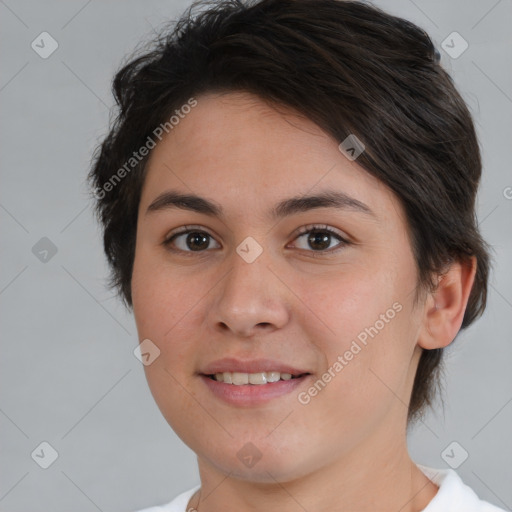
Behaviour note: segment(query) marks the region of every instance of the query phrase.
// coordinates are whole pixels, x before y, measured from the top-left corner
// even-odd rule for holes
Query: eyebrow
[[[339,191],[326,190],[313,195],[292,197],[284,200],[275,205],[268,213],[269,219],[276,220],[295,214],[319,208],[332,208],[344,210],[351,210],[375,217],[374,213],[366,204]],[[224,212],[222,206],[214,201],[192,194],[185,194],[175,190],[169,190],[160,194],[147,208],[145,215],[159,211],[177,208],[204,214],[213,217],[224,217]]]

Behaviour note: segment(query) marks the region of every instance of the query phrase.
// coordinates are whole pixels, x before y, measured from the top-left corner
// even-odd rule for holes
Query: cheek
[[[309,309],[315,314],[316,320],[312,327],[323,325],[329,328],[330,335],[325,338],[319,337],[311,338],[325,344],[324,348],[340,350],[349,349],[350,341],[359,338],[364,341],[365,329],[369,328],[377,322],[379,331],[383,330],[384,325],[381,316],[394,318],[396,312],[393,308],[393,304],[405,300],[397,283],[396,274],[371,271],[368,267],[359,269],[351,267],[349,271],[340,273],[322,281],[317,281],[315,288],[310,281],[302,281],[300,294]]]
[[[139,253],[134,262],[132,285],[133,310],[139,336],[139,340],[149,339],[160,349],[160,354],[150,365],[144,366],[145,375],[156,404],[167,421],[185,443],[192,442],[194,438],[190,425],[201,425],[205,420],[192,395],[194,387],[193,376],[195,369],[193,365],[197,354],[197,347],[191,339],[191,332],[186,330],[190,322],[199,322],[193,316],[197,313],[194,307],[202,293],[193,293],[187,283],[180,279],[178,273],[163,269],[153,260],[144,259],[143,254]]]
[[[418,326],[412,306],[413,296],[410,292],[410,284],[415,278],[413,267],[410,273],[408,263],[402,261],[386,272],[378,271],[351,272],[344,275],[340,274],[338,279],[323,283],[318,292],[303,293],[308,299],[308,307],[316,313],[321,320],[304,327],[325,358],[324,380],[329,381],[315,399],[320,409],[334,403],[341,404],[333,414],[333,420],[340,421],[349,414],[355,422],[362,422],[376,414],[382,414],[396,398],[391,390],[395,390],[399,395],[406,378],[415,344],[414,337]],[[321,330],[324,336],[314,336]],[[401,272],[397,269],[401,265]]]
[[[182,408],[184,395],[182,386],[188,387],[190,377],[193,373],[194,353],[197,349],[191,339],[190,332],[184,332],[193,315],[195,301],[191,293],[183,293],[185,286],[174,273],[161,268],[161,264],[144,256],[142,251],[135,256],[132,280],[132,299],[134,316],[140,341],[148,339],[158,347],[159,355],[150,365],[144,366],[145,374],[153,395],[162,412],[174,404],[179,404]]]
[[[202,295],[201,290],[195,287],[193,282],[187,273],[170,267],[162,260],[141,249],[135,256],[132,278],[132,296],[134,316],[140,336],[150,337],[163,341],[181,327],[187,320],[187,316]]]

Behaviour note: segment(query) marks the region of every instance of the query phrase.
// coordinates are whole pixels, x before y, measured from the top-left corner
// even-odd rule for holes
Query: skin
[[[417,274],[404,212],[397,198],[386,186],[341,153],[336,142],[312,122],[282,107],[277,110],[248,92],[199,95],[198,104],[152,151],[140,202],[132,283],[133,308],[140,341],[148,338],[160,349],[160,356],[144,369],[152,393],[165,419],[185,443],[197,454],[202,489],[188,504],[202,512],[246,511],[421,511],[439,489],[412,463],[406,444],[407,407],[421,350],[447,346],[459,330],[474,277],[475,264],[454,263],[440,279],[436,293],[424,294],[415,302]],[[259,406],[239,407],[225,403],[212,394],[197,374],[206,364],[223,357],[276,359],[312,373],[298,390]],[[295,214],[275,222],[265,215],[281,199],[327,189],[341,191],[369,206],[373,215],[349,209],[321,208]],[[366,327],[371,326],[397,302],[403,307],[306,406],[297,397],[323,375]],[[177,208],[146,213],[147,208],[161,192],[170,189],[196,194],[219,203],[226,212],[221,219]],[[344,245],[333,235],[322,249],[308,243],[308,236],[297,237],[296,230],[311,224],[328,225],[351,243]],[[189,225],[211,236],[198,252],[184,234],[174,241],[175,253],[162,244],[172,231]],[[262,255],[249,264],[235,250],[250,235],[263,247]],[[253,467],[245,467],[236,454],[248,441],[254,444],[263,456]]]

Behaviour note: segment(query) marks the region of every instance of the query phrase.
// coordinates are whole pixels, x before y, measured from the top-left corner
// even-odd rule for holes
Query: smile
[[[281,380],[285,381],[298,378],[305,374],[297,375],[293,375],[289,373],[283,373],[276,371],[269,371],[267,372],[248,373],[240,372],[225,372],[208,375],[208,377],[216,381],[239,386],[242,385],[264,385],[268,383],[273,383]]]

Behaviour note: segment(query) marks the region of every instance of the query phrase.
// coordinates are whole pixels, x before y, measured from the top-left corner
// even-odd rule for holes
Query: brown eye
[[[187,229],[173,234],[162,243],[172,251],[191,252],[203,252],[210,247],[210,240],[214,239],[206,232],[195,229]]]
[[[315,256],[332,255],[351,243],[332,229],[326,226],[305,226],[296,237],[296,239],[304,238],[307,246],[301,248]],[[192,253],[203,253],[210,248],[210,241],[215,239],[210,234],[205,231],[185,226],[186,229],[171,234],[162,244],[171,251],[183,253],[187,255],[192,255]],[[333,237],[338,240],[338,244],[332,250]],[[218,244],[216,248],[221,248]]]
[[[303,238],[307,247],[301,247],[310,252],[325,253],[330,254],[335,253],[350,243],[350,242],[333,230],[326,226],[307,226],[301,230],[296,239]],[[328,250],[333,242],[333,237],[335,237],[339,242],[334,250]],[[314,256],[318,256],[315,253]]]

